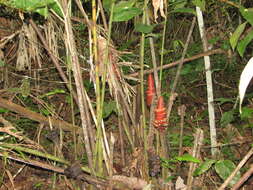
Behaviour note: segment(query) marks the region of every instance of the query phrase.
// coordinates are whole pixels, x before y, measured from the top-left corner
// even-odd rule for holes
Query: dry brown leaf
[[[31,65],[34,61],[35,62],[40,65],[41,61],[40,54],[41,54],[40,49],[38,45],[38,43],[34,43],[38,41],[36,32],[34,30],[31,25],[28,25],[24,23],[22,27],[21,32],[19,32],[19,42],[17,54],[16,69],[19,71],[23,71],[27,69],[27,67],[30,71],[31,67]]]
[[[25,31],[27,27],[27,25],[26,27],[24,23],[24,26],[22,28],[22,32],[20,32],[19,37],[19,43],[18,47],[17,54],[16,69],[19,71],[23,71],[24,70],[28,67],[30,71],[31,65],[31,64],[29,60],[28,52],[26,44],[26,40]]]
[[[165,18],[166,16],[164,12],[164,1],[162,0],[152,0],[152,4],[154,8],[154,13],[155,23],[158,17],[157,13],[159,9],[160,12],[160,15]]]
[[[118,61],[118,56],[117,52],[112,44],[109,45],[108,54],[108,59],[107,56],[107,41],[104,37],[100,36],[98,36],[98,61],[99,73],[100,77],[103,73],[103,72],[107,72],[107,71],[104,66],[105,66],[106,63],[106,61],[108,65],[112,64],[116,64]]]
[[[187,187],[184,183],[184,181],[179,175],[178,178],[177,178],[175,186],[176,190],[186,190],[187,188]]]

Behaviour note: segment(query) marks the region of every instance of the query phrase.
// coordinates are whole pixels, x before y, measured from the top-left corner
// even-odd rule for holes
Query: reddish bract
[[[153,123],[155,128],[162,132],[163,131],[164,131],[168,124],[167,122],[166,113],[166,109],[164,103],[163,97],[161,95],[158,100],[157,106],[155,110],[155,118],[154,123]]]
[[[146,93],[146,102],[147,106],[151,106],[153,98],[154,98],[156,92],[154,82],[153,76],[154,75],[150,74],[148,76],[148,87]]]

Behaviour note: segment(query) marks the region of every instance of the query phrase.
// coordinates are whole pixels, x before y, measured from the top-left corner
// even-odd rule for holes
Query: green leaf
[[[55,11],[55,14],[62,18],[63,18],[63,13],[61,8],[59,4],[57,2],[50,5],[50,11],[51,9],[54,13]]]
[[[237,50],[239,53],[242,58],[243,56],[243,55],[248,44],[252,41],[253,37],[253,30],[251,30],[245,37],[244,39],[239,42],[237,46]]]
[[[181,1],[176,1],[173,3],[172,4],[174,7],[174,9],[184,8],[187,3],[185,0]]]
[[[235,164],[232,161],[228,160],[221,160],[217,162],[216,161],[215,168],[215,169],[219,176],[225,181],[230,175],[234,170],[236,168]],[[232,186],[239,180],[241,175],[238,171],[234,178],[230,181],[229,185]]]
[[[103,117],[104,119],[108,117],[113,113],[111,112],[116,112],[117,108],[116,102],[114,101],[110,101],[109,103],[105,102],[104,101],[103,113]]]
[[[1,114],[4,113],[8,113],[10,111],[4,108],[0,108],[0,112]]]
[[[1,59],[0,60],[0,67],[4,67],[5,66],[5,62]]]
[[[179,9],[175,9],[170,12],[171,13],[187,13],[191,14],[196,15],[196,13],[195,9],[189,8],[177,8]]]
[[[40,111],[43,115],[48,116],[52,113],[47,109],[43,108],[42,109],[41,107]]]
[[[13,8],[21,10],[25,12],[34,12],[38,13],[43,16],[46,17],[48,16],[49,12],[50,9],[54,11],[57,14],[62,17],[63,15],[59,6],[59,5],[56,0],[11,0],[3,4],[7,5],[5,6],[9,6]]]
[[[229,40],[223,40],[221,46],[220,45],[221,49],[225,50],[229,50],[230,48]]]
[[[46,19],[48,17],[49,13],[49,11],[47,7],[43,7],[45,8],[38,8],[33,11],[45,17]]]
[[[138,24],[135,25],[135,29],[134,30],[138,32],[141,32],[146,34],[151,33],[155,25],[150,25],[138,23]]]
[[[45,94],[40,96],[40,98],[45,98],[43,97],[51,96],[57,94],[62,94],[67,93],[62,89],[54,89],[54,90],[49,92]]]
[[[215,160],[208,160],[210,159],[207,160],[204,162],[197,168],[196,169],[193,174],[194,176],[198,176],[204,173],[210,169],[212,165],[217,161]]]
[[[114,9],[114,13],[117,12],[119,12],[130,9],[132,8],[136,1],[137,0],[131,0],[129,1],[121,1],[115,5]]]
[[[242,114],[241,112],[240,116],[242,120],[246,120],[252,118],[253,109],[252,108],[244,107],[242,109]]]
[[[239,25],[236,29],[235,31],[230,38],[230,41],[229,39],[232,49],[234,50],[237,44],[239,38],[244,30],[247,23],[248,22],[244,22],[244,23]]]
[[[103,7],[108,13],[110,11],[111,5],[113,1],[114,0],[104,0],[102,1]]]
[[[239,8],[239,9],[241,13],[245,20],[246,19],[253,27],[253,8],[246,8],[242,6]]]
[[[193,0],[193,2],[192,3],[196,6],[201,7],[199,8],[203,11],[205,11],[205,0]]]
[[[136,16],[140,15],[142,12],[142,10],[138,8],[133,7],[131,8],[126,8],[121,11],[118,12],[118,11],[115,12],[114,10],[113,17],[113,21],[116,22],[127,21],[131,19]]]
[[[216,97],[215,102],[219,102],[219,105],[221,105],[225,103],[232,103],[235,101],[231,98],[217,98]]]
[[[189,154],[185,154],[183,155],[175,158],[179,161],[185,161],[197,163],[200,163],[200,159],[199,161],[198,159],[194,157]]]
[[[221,126],[225,126],[233,121],[234,121],[235,118],[234,117],[235,110],[233,110],[235,109],[231,110],[227,112],[226,112],[223,114],[220,122]]]

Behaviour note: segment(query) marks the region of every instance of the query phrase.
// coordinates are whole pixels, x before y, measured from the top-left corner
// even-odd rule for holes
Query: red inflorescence
[[[166,113],[166,109],[164,103],[163,97],[161,95],[158,100],[157,106],[155,110],[155,118],[154,123],[153,123],[155,128],[162,132],[163,131],[164,131],[168,124],[167,122]]]
[[[154,79],[152,74],[149,74],[148,77],[148,87],[146,93],[146,102],[147,106],[151,106],[153,98],[154,98],[156,92],[154,83]]]

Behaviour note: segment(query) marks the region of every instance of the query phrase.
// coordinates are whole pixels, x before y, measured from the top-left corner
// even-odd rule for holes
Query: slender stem
[[[189,31],[187,38],[187,40],[185,44],[184,48],[180,62],[178,66],[177,72],[175,78],[172,89],[171,90],[171,95],[172,97],[174,93],[175,93],[177,84],[179,80],[181,70],[183,65],[183,61],[185,57],[188,47],[190,40],[190,38],[192,34],[196,21],[196,17],[194,17],[190,28]],[[167,120],[169,120],[169,111],[167,114]],[[170,106],[168,103],[168,110]]]
[[[146,125],[145,112],[145,101],[144,96],[145,98],[144,89],[144,48],[145,38],[145,34],[142,33],[141,37],[140,48],[140,64],[141,68],[140,73],[141,92],[141,101],[142,117],[143,121],[142,121],[144,130],[144,134],[145,132],[146,127],[145,123]],[[144,135],[144,147],[145,145],[146,140],[145,138],[145,134]],[[145,17],[145,14],[142,16]]]
[[[141,90],[141,100],[142,118],[142,125],[141,125],[143,130],[143,134],[144,152],[144,157],[146,169],[144,172],[147,172],[147,173],[144,174],[149,174],[148,173],[147,158],[147,128],[145,114],[145,102],[144,85],[144,59],[145,41],[145,35],[146,34],[142,33],[140,41],[140,64],[141,70],[140,74]],[[142,23],[145,24],[146,18],[147,0],[145,0],[144,3],[143,12]],[[145,175],[147,176],[149,175]]]
[[[164,56],[164,46],[166,37],[166,33],[167,19],[168,14],[167,13],[167,5],[165,5],[165,15],[166,15],[165,17],[163,31],[162,43],[161,48],[161,58],[160,65],[161,67],[160,74],[159,79],[160,77],[160,83],[161,85],[162,77],[162,73],[163,69],[162,68],[163,68]],[[166,4],[166,1],[165,2]]]
[[[157,97],[159,97],[161,93],[160,90],[160,85],[158,76],[157,63],[155,51],[154,42],[153,38],[149,38],[150,46],[152,61],[153,66],[154,70],[154,76],[156,89]],[[147,24],[150,25],[150,21],[147,9],[146,11],[147,19]]]
[[[102,173],[102,160],[100,152],[101,152],[101,137],[100,139],[101,133],[101,119],[99,119],[99,115],[102,115],[101,105],[100,89],[99,66],[98,60],[97,33],[97,28],[96,24],[94,24],[92,27],[93,41],[93,54],[95,66],[95,72],[96,90],[96,104],[97,118],[98,116],[97,122],[97,126],[96,143],[94,157],[94,165],[96,165],[96,169],[98,170],[98,173]],[[96,0],[92,0],[92,19],[93,23],[97,23],[96,22]]]

